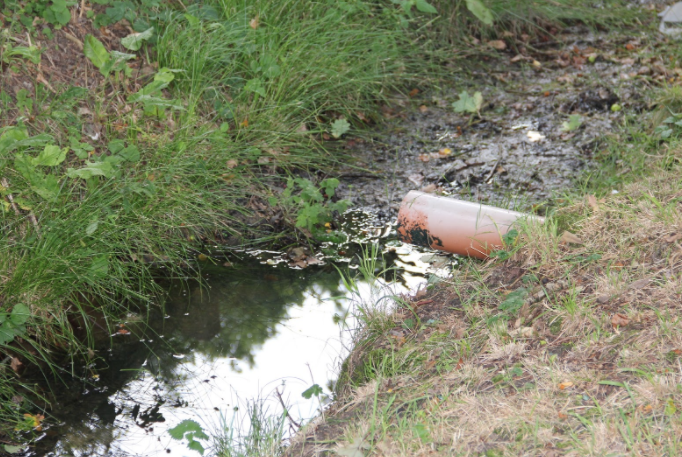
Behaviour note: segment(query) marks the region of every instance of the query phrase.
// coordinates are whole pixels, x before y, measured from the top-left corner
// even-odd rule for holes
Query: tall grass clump
[[[150,20],[155,26],[155,44],[139,52],[156,63],[157,75],[173,75],[172,82],[148,97],[124,91],[124,72],[104,79],[94,90],[54,85],[54,92],[35,90],[41,101],[29,108],[11,99],[3,104],[3,126],[0,130],[0,215],[0,312],[9,330],[0,341],[0,355],[5,367],[0,373],[0,431],[11,436],[24,411],[36,411],[26,390],[25,401],[16,403],[19,367],[39,367],[48,376],[70,373],[69,362],[90,357],[88,348],[107,343],[123,320],[146,318],[163,292],[154,279],[160,275],[197,276],[195,259],[217,244],[261,244],[282,235],[267,223],[253,223],[253,199],[275,205],[288,174],[300,168],[316,171],[338,159],[327,152],[323,142],[335,121],[348,121],[347,129],[357,129],[379,120],[379,105],[413,82],[431,78],[429,61],[401,21],[401,10],[393,4],[369,1],[352,2],[287,0],[253,1],[217,0],[184,4],[176,10],[163,10]],[[92,120],[103,123],[101,136],[85,137],[86,120],[78,107],[90,107]],[[144,107],[149,99],[168,100],[167,106]]]

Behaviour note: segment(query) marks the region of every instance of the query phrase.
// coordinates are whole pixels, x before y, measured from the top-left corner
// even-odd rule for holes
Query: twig
[[[289,413],[287,408],[278,389],[274,389],[280,402],[284,410],[284,412],[286,416],[291,423],[293,425],[299,429],[301,428],[301,425],[293,419]]]
[[[494,175],[499,164],[501,160],[499,157],[493,166],[490,172],[484,181],[486,183],[488,183]]]

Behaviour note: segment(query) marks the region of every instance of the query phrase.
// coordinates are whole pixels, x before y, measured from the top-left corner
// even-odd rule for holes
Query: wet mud
[[[388,219],[395,218],[402,198],[409,190],[422,190],[512,209],[528,210],[535,205],[549,201],[574,186],[577,179],[595,166],[595,155],[605,144],[604,139],[618,124],[624,112],[646,110],[648,105],[640,94],[644,87],[669,77],[655,58],[646,59],[634,51],[648,45],[643,37],[617,38],[592,33],[587,28],[575,27],[565,31],[553,42],[530,51],[530,45],[513,52],[514,42],[505,51],[481,56],[482,64],[471,70],[471,61],[461,63],[470,69],[452,68],[452,77],[441,90],[398,99],[395,105],[385,109],[385,117],[391,118],[387,129],[367,140],[349,140],[345,146],[353,157],[348,163],[353,167],[342,170],[342,183],[338,192],[341,197],[350,199],[354,207],[372,211]],[[452,106],[462,91],[481,92],[483,100],[479,116],[455,112]],[[568,126],[572,115],[580,116],[579,126]]]

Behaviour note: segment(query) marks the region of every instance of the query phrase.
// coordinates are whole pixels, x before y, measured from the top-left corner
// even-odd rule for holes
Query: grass
[[[346,118],[352,131],[378,121],[379,106],[416,79],[427,81],[430,63],[417,53],[417,42],[406,33],[392,6],[366,1],[344,4],[295,0],[247,1],[225,0],[173,6],[162,4],[138,11],[155,36],[135,54],[128,70],[102,75],[83,59],[72,75],[61,74],[59,65],[51,76],[47,69],[84,51],[72,43],[89,41],[88,32],[102,42],[106,51],[131,52],[123,48],[120,39],[127,34],[113,24],[106,35],[86,21],[69,29],[72,37],[55,46],[53,40],[66,34],[47,23],[49,31],[34,30],[30,42],[18,35],[4,34],[0,40],[1,60],[10,77],[2,83],[0,175],[3,179],[2,234],[0,241],[0,306],[7,314],[21,304],[31,311],[25,328],[13,328],[10,339],[2,345],[3,356],[27,366],[46,366],[46,374],[62,374],[61,354],[68,353],[74,361],[87,359],[88,349],[106,342],[128,312],[144,317],[162,291],[153,279],[160,275],[199,275],[196,259],[211,255],[213,245],[236,247],[277,242],[278,238],[296,239],[297,206],[278,204],[288,176],[302,175],[313,180],[339,158],[327,152],[333,121]],[[7,368],[2,375],[3,432],[9,434],[31,404],[11,404],[15,372]],[[43,51],[37,62],[7,50]],[[140,92],[153,97],[135,102]],[[165,84],[154,90],[153,77]],[[16,92],[12,87],[33,87]]]
[[[195,260],[212,256],[215,244],[230,247],[290,241],[308,235],[295,222],[302,208],[286,204],[282,196],[287,177],[299,175],[316,183],[342,157],[332,154],[335,122],[346,120],[352,134],[381,121],[380,108],[397,93],[419,85],[428,86],[442,76],[431,39],[444,43],[441,33],[453,25],[383,2],[366,0],[353,2],[286,0],[213,0],[173,4],[142,2],[127,23],[138,33],[153,26],[153,38],[138,51],[125,50],[120,40],[131,31],[112,19],[106,5],[73,13],[68,28],[58,27],[53,20],[23,21],[28,3],[16,2],[3,9],[3,22],[11,25],[0,38],[0,61],[6,76],[0,84],[0,160],[2,228],[0,240],[0,311],[9,313],[26,305],[30,313],[27,323],[14,325],[0,347],[6,367],[0,374],[0,422],[9,442],[17,424],[26,424],[23,412],[37,412],[29,394],[15,382],[21,366],[42,367],[46,376],[70,374],[61,362],[65,353],[71,361],[88,360],[90,347],[106,343],[128,313],[143,319],[162,293],[154,278],[165,275],[198,276],[200,267]],[[366,367],[360,379],[404,375],[423,359],[412,352],[400,355],[383,347]],[[108,52],[132,52],[129,69],[102,75],[82,57],[92,34]],[[533,24],[559,19],[552,0],[532,4]],[[389,422],[377,422],[382,403],[375,383],[372,430],[389,430]],[[450,11],[474,25],[462,2],[436,5],[444,12]],[[501,21],[528,5],[514,4],[515,10],[496,2],[490,8]],[[29,27],[28,39],[21,26]]]

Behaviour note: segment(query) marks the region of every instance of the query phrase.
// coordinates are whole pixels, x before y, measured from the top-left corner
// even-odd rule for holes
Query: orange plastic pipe
[[[458,200],[417,191],[410,191],[403,199],[398,216],[397,231],[400,240],[407,243],[425,246],[461,255],[485,259],[491,251],[502,248],[503,244],[501,237],[508,232],[513,224],[520,219],[531,219],[544,223],[544,218],[476,203]]]

